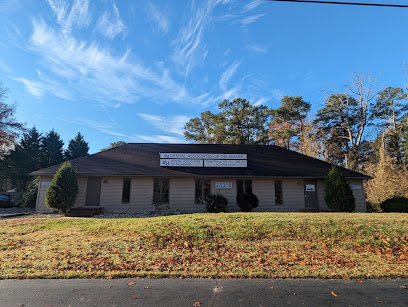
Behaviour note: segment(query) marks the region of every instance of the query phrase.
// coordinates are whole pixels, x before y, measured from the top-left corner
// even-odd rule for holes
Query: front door
[[[318,209],[317,192],[317,185],[315,180],[305,180],[304,183],[304,190],[305,204],[305,208],[308,209]]]
[[[86,206],[99,206],[100,200],[101,181],[101,177],[90,177],[88,178],[87,187],[86,202]]]

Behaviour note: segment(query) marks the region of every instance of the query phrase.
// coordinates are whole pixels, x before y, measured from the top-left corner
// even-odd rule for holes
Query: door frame
[[[102,177],[88,177],[87,180],[87,186],[85,200],[85,207],[100,207],[101,188],[102,184]],[[95,205],[88,205],[89,187],[89,182],[90,178],[92,180],[96,180],[96,183],[99,178],[99,181],[97,184],[98,188],[96,191],[98,195],[96,197],[96,194],[94,195],[97,200],[97,204]],[[92,192],[94,192],[93,190]]]
[[[318,197],[317,188],[317,180],[313,179],[307,179],[309,180],[304,179],[303,182],[304,190],[303,188],[304,194],[305,209],[319,209]],[[314,191],[306,191],[308,184],[309,186],[314,185]],[[310,201],[308,204],[308,200],[311,199],[312,197],[312,203],[311,201],[312,206],[310,206]],[[314,197],[314,202],[313,200]]]

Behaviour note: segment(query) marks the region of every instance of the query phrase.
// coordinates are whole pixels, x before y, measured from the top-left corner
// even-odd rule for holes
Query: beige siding
[[[317,191],[318,203],[319,209],[326,210],[328,210],[329,209],[325,201],[325,181],[323,180],[317,180]]]
[[[152,205],[153,187],[153,178],[131,178],[130,202],[126,203],[122,203],[123,181],[123,177],[102,177],[101,189],[100,206],[104,208],[108,212],[149,212],[154,209]]]
[[[49,185],[51,182],[53,178],[52,176],[41,176],[40,178],[38,191],[37,198],[36,208],[36,212],[41,213],[51,213],[55,211],[49,209],[45,204],[45,195]]]
[[[234,178],[216,178],[211,180],[211,190],[212,194],[220,194],[227,198],[228,202],[228,212],[233,212],[240,211],[240,209],[237,204],[236,200],[237,188],[236,183],[236,179]],[[228,188],[216,189],[215,186],[216,182],[231,182],[232,184],[232,188]]]
[[[275,191],[274,180],[270,179],[252,179],[252,186],[253,194],[257,196],[259,201],[259,205],[254,211],[264,212],[267,211],[275,211]]]
[[[283,205],[275,205],[275,209],[272,211],[299,211],[305,208],[304,197],[304,187],[303,180],[299,179],[282,179],[283,199]]]
[[[87,177],[78,177],[78,187],[79,189],[77,197],[75,201],[74,207],[81,207],[85,206],[86,195],[87,185]]]
[[[205,204],[195,204],[195,178],[170,178],[170,207],[169,211],[174,211],[178,210],[182,213],[187,212],[206,212]]]
[[[352,180],[354,181],[349,181],[349,184],[355,186],[359,186],[362,188],[360,189],[353,189],[353,195],[355,198],[356,203],[356,207],[355,212],[366,212],[366,208],[365,195],[364,188],[363,184],[361,180]]]

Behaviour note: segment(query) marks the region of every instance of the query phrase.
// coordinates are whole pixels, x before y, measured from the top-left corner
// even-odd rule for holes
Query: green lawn
[[[276,213],[230,213],[226,214],[198,214],[136,219],[21,218],[0,221],[0,278],[90,278],[147,277],[290,278],[408,278],[408,214]]]

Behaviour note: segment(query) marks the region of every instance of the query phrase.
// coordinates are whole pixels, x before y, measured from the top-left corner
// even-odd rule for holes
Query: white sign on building
[[[229,159],[240,160],[247,159],[247,154],[219,154],[199,153],[160,153],[160,158],[165,159],[211,159],[224,160]]]
[[[204,167],[247,167],[247,160],[204,160]]]
[[[314,192],[315,190],[315,185],[313,184],[306,184],[306,191],[309,192]]]
[[[232,188],[232,182],[216,182],[215,184],[215,188],[220,189],[228,189]]]
[[[203,167],[203,160],[191,159],[160,159],[160,166],[167,167]]]

